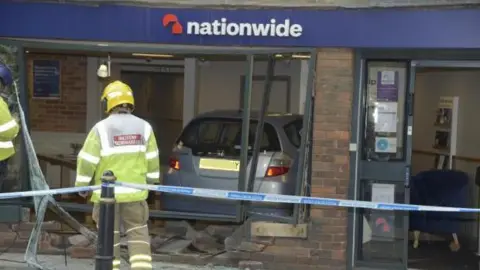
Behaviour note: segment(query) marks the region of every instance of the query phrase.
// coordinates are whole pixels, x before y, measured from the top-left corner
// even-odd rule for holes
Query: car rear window
[[[242,125],[242,121],[237,119],[219,118],[212,119],[200,119],[192,121],[184,130],[179,139],[185,147],[191,148],[197,154],[217,153],[218,151],[222,151],[229,156],[238,156],[240,153]],[[261,151],[281,151],[281,148],[277,132],[272,125],[265,123],[263,137],[260,148]],[[249,144],[249,150],[252,151],[255,138],[255,134],[257,126],[257,121],[251,121],[250,127]]]
[[[300,120],[295,120],[284,126],[284,130],[287,137],[291,144],[298,148],[300,147],[301,141],[301,134],[303,126],[303,120],[299,119]]]

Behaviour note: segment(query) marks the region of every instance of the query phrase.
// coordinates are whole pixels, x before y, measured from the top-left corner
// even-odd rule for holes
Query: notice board
[[[33,60],[32,66],[33,74],[33,90],[32,97],[39,99],[59,99],[61,95],[61,84],[60,86],[61,78],[61,64],[59,60]]]

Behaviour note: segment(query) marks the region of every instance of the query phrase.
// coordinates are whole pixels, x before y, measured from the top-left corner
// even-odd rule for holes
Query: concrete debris
[[[156,253],[165,254],[170,254],[175,255],[183,253],[188,250],[188,248],[192,245],[192,241],[191,240],[179,239],[173,239],[170,241],[168,241],[155,250]]]
[[[244,224],[235,229],[233,233],[224,240],[225,248],[228,251],[236,251],[237,249],[247,237],[248,236],[247,231],[248,226],[249,228],[249,221],[247,220]]]
[[[167,234],[171,234],[179,236],[185,236],[187,232],[188,228],[191,228],[190,224],[188,222],[184,221],[168,221],[166,222],[165,223],[165,231]]]
[[[155,227],[149,226],[149,234],[152,235],[158,236],[159,235],[168,235],[165,230],[165,229],[162,224],[162,227]]]
[[[220,225],[210,225],[203,227],[196,226],[200,229],[196,230],[188,221],[167,221],[164,228],[158,231],[158,235],[151,235],[151,246],[154,253],[169,255],[179,255],[196,254],[204,256],[214,256],[229,251],[252,252],[260,252],[265,249],[268,243],[258,243],[249,241],[245,224],[242,226]],[[81,234],[77,234],[69,237],[65,240],[66,247],[74,247],[79,258],[88,254],[87,249],[92,249],[92,242],[85,236]],[[120,246],[127,248],[127,238],[122,234]],[[52,246],[60,246],[62,239],[58,238],[51,241],[57,243]]]
[[[219,252],[224,249],[223,244],[219,243],[218,240],[206,232],[202,231],[198,232],[192,226],[188,225],[186,227],[187,231],[186,232],[185,238],[192,241],[192,246],[199,251],[204,253],[211,254],[215,254]]]
[[[172,243],[168,242],[169,247],[164,249],[162,245],[155,250],[161,249],[164,253],[169,249],[175,250],[185,246],[183,250],[188,249],[202,253],[211,254],[218,254],[224,250],[223,240],[234,230],[224,226],[209,226],[203,231],[198,231],[186,221],[169,221],[165,223],[165,231],[167,234],[171,234],[185,241],[177,240],[176,243]],[[186,244],[190,241],[190,245]],[[174,253],[178,251],[170,251]]]
[[[205,229],[205,230],[208,234],[218,239],[219,240],[223,241],[228,237],[234,233],[236,227],[232,226],[231,226],[211,225]]]
[[[76,246],[85,247],[89,246],[91,244],[89,239],[83,235],[81,234],[77,234],[79,235],[75,235],[68,237],[68,241],[70,245]]]
[[[261,241],[257,239],[252,239],[250,234],[249,234],[251,223],[248,219],[244,224],[236,228],[234,232],[229,235],[224,241],[225,245],[225,249],[230,252],[260,252],[264,250],[269,245],[273,244],[273,239],[265,239],[265,241]]]
[[[71,245],[67,239],[68,237],[64,235],[61,235],[52,233],[51,235],[50,233],[50,243],[52,247],[59,248],[67,248]]]
[[[154,236],[151,241],[151,246],[152,250],[155,250],[159,248],[165,243],[171,240],[172,238],[172,237],[157,235],[158,236]]]
[[[236,251],[247,252],[261,252],[268,246],[264,244],[255,243],[244,241],[242,241],[235,249]]]
[[[224,250],[224,244],[220,243],[213,237],[207,233],[205,232],[197,232],[196,236],[192,241],[192,245],[197,249],[203,252],[210,254],[216,254]]]

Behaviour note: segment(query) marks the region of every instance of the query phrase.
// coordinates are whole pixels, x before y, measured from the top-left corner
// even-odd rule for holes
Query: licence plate
[[[199,168],[201,169],[210,170],[214,170],[229,171],[238,172],[240,163],[238,160],[215,159],[210,159],[204,158],[206,159],[201,158],[199,164]]]

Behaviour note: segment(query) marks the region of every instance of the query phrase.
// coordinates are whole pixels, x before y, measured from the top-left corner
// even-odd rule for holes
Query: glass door
[[[413,83],[410,79],[410,71],[409,62],[393,61],[367,61],[365,65],[362,92],[363,96],[360,100],[361,111],[360,136],[358,148],[358,169],[356,185],[357,195],[356,200],[393,203],[409,203],[409,185],[412,145],[412,133]],[[355,213],[355,246],[354,251],[355,265],[383,269],[407,269],[408,247],[408,212],[361,209],[357,209]]]

